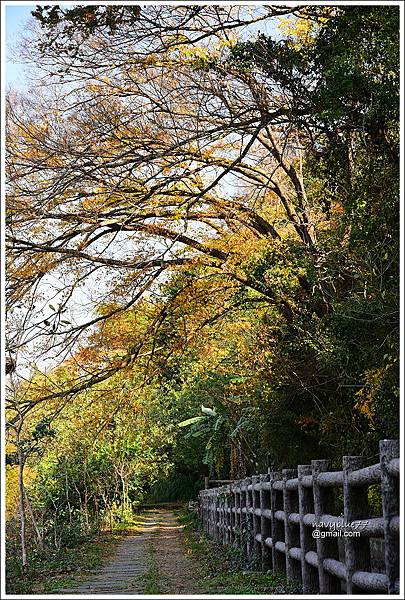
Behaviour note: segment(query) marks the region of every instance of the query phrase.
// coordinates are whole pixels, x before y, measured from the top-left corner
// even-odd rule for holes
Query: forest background
[[[6,424],[8,560],[11,570],[27,570],[30,556],[77,545],[83,538],[115,522],[125,521],[142,501],[195,499],[204,477],[238,478],[274,467],[291,467],[321,456],[339,464],[341,454],[361,454],[373,461],[381,438],[399,437],[399,6],[269,6],[190,6],[85,5],[34,7],[30,26],[18,47],[19,56],[33,66],[26,89],[7,92],[7,368],[9,373]]]

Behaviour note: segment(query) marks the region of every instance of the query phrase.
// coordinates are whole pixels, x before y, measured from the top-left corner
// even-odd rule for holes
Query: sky
[[[29,78],[25,75],[32,67],[30,68],[17,60],[16,53],[13,49],[18,45],[19,40],[27,29],[27,25],[30,20],[34,21],[31,12],[36,8],[36,4],[23,5],[17,4],[5,6],[5,24],[6,28],[5,32],[6,60],[6,71],[5,75],[6,85],[10,86],[18,91],[22,91],[26,90],[29,84]],[[85,290],[79,290],[74,299],[76,303],[70,315],[72,322],[83,321],[83,309],[86,317],[90,316],[91,309],[89,305],[89,296],[84,293]],[[251,33],[256,34],[261,29],[266,28],[265,23],[260,23],[256,26],[249,28]],[[86,286],[86,291],[91,294],[94,285],[89,280]],[[277,34],[275,27],[270,25],[271,32],[267,30],[266,33]],[[47,288],[50,294],[53,289],[51,283],[47,282]],[[47,305],[48,299],[44,304],[44,311],[47,312]],[[55,299],[50,296],[49,299],[55,303]],[[52,361],[54,357],[50,356],[49,359]]]
[[[23,32],[26,28],[27,22],[32,18],[31,11],[35,9],[35,4],[25,6],[19,5],[5,7],[6,17],[6,84],[19,89],[23,88],[25,83],[24,69],[24,65],[12,58],[12,48],[16,43]]]
[[[29,5],[20,5],[16,3],[15,5],[8,5],[5,7],[6,23],[6,72],[5,76],[6,84],[20,90],[25,88],[27,84],[26,78],[24,74],[27,67],[12,56],[12,49],[17,43],[22,34],[27,28],[27,23],[33,19],[30,12],[36,9],[36,2]],[[265,32],[279,38],[280,33],[274,25],[266,27],[264,23],[259,23],[249,29],[254,33],[264,28]]]

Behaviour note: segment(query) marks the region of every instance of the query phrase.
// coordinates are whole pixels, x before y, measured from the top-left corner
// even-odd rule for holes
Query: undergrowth
[[[137,578],[139,580],[143,583],[144,588],[143,593],[148,594],[156,595],[161,593],[161,587],[160,583],[161,575],[157,564],[156,557],[156,548],[153,542],[150,542],[148,546],[147,553],[147,570],[142,575]]]
[[[196,567],[200,585],[206,594],[214,594],[239,595],[250,594],[254,595],[263,594],[300,594],[300,589],[296,586],[289,585],[284,575],[260,571],[257,563],[257,559],[253,558],[248,562],[241,551],[236,546],[218,544],[207,536],[201,528],[197,514],[193,511],[184,510],[178,512],[178,520],[184,526],[186,550],[189,555],[195,559]]]
[[[7,586],[7,593],[17,595],[33,593],[37,594],[44,593],[57,593],[65,588],[73,587],[76,583],[80,583],[82,577],[97,571],[107,557],[112,554],[119,541],[126,532],[135,530],[141,522],[139,515],[134,515],[133,519],[114,528],[112,532],[106,532],[84,538],[74,547],[62,547],[58,552],[47,549],[42,552],[30,552],[27,573],[22,575],[20,560],[11,555],[6,559]]]

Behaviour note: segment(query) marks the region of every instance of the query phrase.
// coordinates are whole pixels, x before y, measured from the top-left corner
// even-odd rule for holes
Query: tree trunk
[[[32,507],[27,494],[26,490],[24,488],[25,506],[28,512],[37,537],[38,545],[38,547],[41,551],[43,548],[43,537],[39,528],[33,512]]]
[[[69,514],[69,523],[72,524],[72,508],[70,503],[69,492],[68,479],[68,475],[66,467],[66,463],[65,465],[65,493]]]
[[[84,484],[84,512],[85,522],[86,534],[89,533],[90,529],[89,519],[88,508],[88,498],[87,477],[87,464],[85,460],[84,465],[84,476],[83,480]]]
[[[24,476],[25,458],[21,450],[20,445],[19,435],[17,435],[17,440],[19,471],[18,481],[19,495],[20,528],[21,551],[22,567],[22,572],[24,576],[27,571],[27,558],[26,535],[26,525],[25,502],[25,491],[23,478]]]
[[[98,502],[97,495],[95,498],[95,514],[96,518],[97,530],[98,532],[100,529],[100,518]]]
[[[122,519],[124,522],[125,514],[125,506],[126,502],[125,497],[125,481],[123,476],[121,472],[120,474],[121,478],[122,490],[122,500],[121,509]]]

